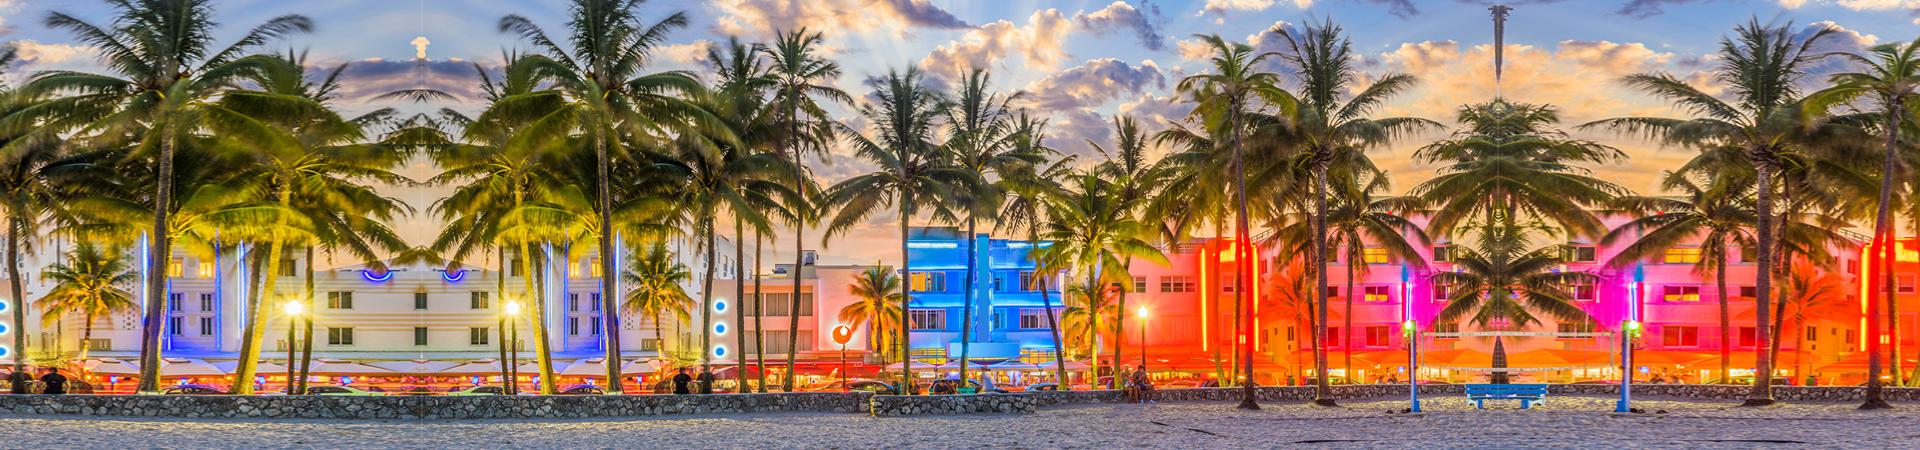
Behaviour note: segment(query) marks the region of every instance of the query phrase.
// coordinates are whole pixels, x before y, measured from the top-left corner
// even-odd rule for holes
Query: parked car
[[[195,384],[170,386],[162,390],[162,395],[224,395],[229,393],[226,391],[212,386]]]
[[[853,391],[883,393],[891,393],[895,391],[895,387],[890,383],[869,379],[850,379],[843,381],[839,380],[811,385],[801,390],[811,392],[832,392]]]
[[[373,390],[364,390],[357,388],[347,386],[329,385],[311,386],[307,389],[307,395],[335,396],[385,396],[386,393]]]
[[[476,386],[463,389],[453,390],[449,391],[446,395],[451,396],[485,396],[504,395],[505,392],[502,386],[484,385],[482,386]]]
[[[1059,386],[1057,383],[1047,382],[1030,384],[1025,387],[1025,391],[1055,391],[1059,390]]]
[[[1176,380],[1165,383],[1155,387],[1162,388],[1172,389],[1179,388],[1196,388],[1201,387],[1202,383],[1200,380],[1184,379],[1186,380]]]
[[[566,387],[560,391],[560,395],[603,395],[607,393],[604,388],[593,385],[581,384]]]
[[[989,379],[984,386],[980,380],[973,380],[968,380],[968,386],[972,387],[976,393],[1007,393],[1007,390],[998,388]],[[918,392],[924,394],[930,392],[932,385],[932,381],[916,383]]]

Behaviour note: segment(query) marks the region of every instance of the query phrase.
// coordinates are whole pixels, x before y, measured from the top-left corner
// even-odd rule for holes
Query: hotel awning
[[[315,375],[332,376],[365,376],[398,375],[395,371],[381,367],[349,361],[335,360],[316,360],[310,372]]]

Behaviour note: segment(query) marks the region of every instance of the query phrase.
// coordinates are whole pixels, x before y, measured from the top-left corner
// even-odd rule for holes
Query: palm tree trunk
[[[613,161],[607,154],[607,144],[599,133],[595,133],[593,145],[594,171],[598,177],[593,189],[600,195],[593,201],[599,204],[600,229],[600,332],[606,343],[607,395],[619,395],[623,391],[620,375],[620,310],[617,301],[621,294],[613,285],[621,275],[613,270],[615,261],[620,255],[613,229],[613,180],[612,169]],[[541,363],[541,370],[547,369],[546,363]]]
[[[1041,268],[1037,257],[1039,245],[1036,228],[1028,226],[1029,259],[1035,261],[1035,275],[1039,281],[1038,287],[1048,322],[1048,326],[1054,347],[1056,383],[1060,390],[1068,390],[1069,384],[1066,377],[1064,345],[1052,303],[1049,290],[1051,286],[1050,279]]]
[[[86,315],[86,321],[83,325],[83,334],[76,361],[79,361],[78,367],[80,368],[78,379],[85,380],[85,374],[84,370],[86,366],[84,363],[89,354],[91,345],[90,344],[94,328],[94,323],[96,316],[90,307]]]
[[[1099,323],[1100,311],[1098,298],[1104,295],[1098,281],[1099,276],[1097,272],[1090,274],[1086,290],[1086,309],[1089,321],[1088,336],[1089,378],[1095,389],[1112,389],[1114,385],[1099,386],[1098,379],[1098,372],[1100,368],[1099,357]],[[1118,373],[1114,373],[1117,382]]]
[[[545,317],[545,295],[541,288],[543,271],[537,270],[534,253],[530,244],[524,241],[519,244],[519,254],[524,277],[524,295],[530,315],[529,320],[535,341],[537,372],[540,378],[539,387],[541,395],[549,395],[555,393],[549,340]],[[508,342],[515,355],[521,350],[516,342]]]
[[[1507,353],[1505,349],[1502,337],[1496,336],[1493,352],[1491,366],[1496,369],[1505,369],[1508,365]],[[1499,370],[1492,373],[1492,384],[1509,384],[1509,373],[1503,370]]]
[[[757,391],[761,393],[767,392],[765,368],[766,364],[764,348],[765,338],[763,321],[764,299],[761,276],[762,270],[762,242],[764,235],[756,230],[755,239],[755,261],[753,274],[754,284],[754,332],[756,360],[759,386]]]
[[[975,267],[977,263],[975,252],[976,218],[969,207],[967,222],[966,247],[967,251],[963,300],[960,361],[959,378],[963,380],[968,380],[968,366],[973,317],[975,281]]]
[[[263,287],[255,297],[246,302],[246,323],[232,386],[232,392],[237,395],[250,395],[254,392],[253,383],[265,336],[268,303],[273,297],[279,277],[280,262],[286,237],[278,234],[287,227],[288,218],[284,210],[277,213],[269,244]],[[286,209],[291,203],[291,188],[285,184],[288,180],[282,178],[276,190],[277,205]]]
[[[1878,195],[1873,238],[1877,243],[1871,247],[1875,253],[1864,257],[1881,257],[1881,272],[1880,277],[1882,301],[1868,301],[1868,378],[1865,393],[1865,400],[1859,409],[1886,409],[1892,407],[1884,400],[1882,384],[1880,380],[1882,351],[1879,346],[1882,332],[1880,328],[1883,318],[1877,310],[1883,303],[1889,307],[1895,303],[1894,250],[1894,243],[1891,217],[1893,206],[1892,201],[1893,177],[1898,165],[1898,137],[1903,109],[1897,96],[1889,104],[1886,111],[1888,123],[1883,164],[1881,170],[1881,183]],[[1900,356],[1896,353],[1893,357],[1897,360]],[[1862,274],[1864,278],[1874,274]]]
[[[1316,268],[1314,294],[1318,317],[1314,324],[1315,328],[1314,332],[1316,341],[1314,348],[1317,375],[1314,404],[1324,406],[1336,406],[1335,400],[1331,397],[1327,370],[1326,349],[1318,340],[1327,333],[1325,327],[1328,319],[1327,308],[1325,257],[1327,251],[1325,215],[1327,211],[1326,194],[1328,189],[1325,162],[1316,162],[1313,172],[1316,194],[1314,195],[1315,213],[1312,217],[1313,237],[1312,264]]]
[[[1246,174],[1242,159],[1240,119],[1239,115],[1240,100],[1236,96],[1232,110],[1232,147],[1233,153],[1232,168],[1235,178],[1235,193],[1238,205],[1236,224],[1235,245],[1237,256],[1235,263],[1236,269],[1236,318],[1251,313],[1252,309],[1247,296],[1241,286],[1251,286],[1251,266],[1248,198],[1246,191]],[[1241,336],[1247,337],[1247,342],[1243,345],[1241,363],[1245,365],[1242,383],[1244,396],[1238,407],[1242,409],[1259,409],[1255,398],[1253,364],[1253,321],[1249,315],[1242,323]]]
[[[503,366],[501,380],[503,390],[510,389],[505,374],[505,365],[508,360],[508,339],[504,314],[496,316],[496,331],[499,355],[499,360]],[[506,248],[499,248],[497,255],[498,272],[496,272],[497,288],[495,295],[496,301],[504,303],[507,299],[506,281],[507,269],[506,261],[504,256]]]
[[[1127,311],[1126,303],[1128,291],[1132,289],[1131,274],[1130,270],[1131,258],[1127,258],[1122,264],[1122,271],[1128,274],[1129,278],[1117,293],[1117,305],[1114,324],[1116,329],[1112,361],[1113,371],[1116,375],[1116,384],[1124,384],[1119,378],[1121,373],[1121,367],[1123,360],[1123,349],[1126,336],[1124,326],[1126,322],[1124,319]],[[1144,340],[1139,344],[1144,346]]]
[[[1355,345],[1353,341],[1353,314],[1354,283],[1355,269],[1353,259],[1355,253],[1352,248],[1356,243],[1348,241],[1347,261],[1345,265],[1346,273],[1346,279],[1342,297],[1344,305],[1343,311],[1345,314],[1342,331],[1343,365],[1348,384],[1354,384],[1357,377],[1352,367],[1352,350]]]
[[[909,231],[909,219],[911,215],[912,193],[909,188],[902,186],[900,194],[900,211],[899,226],[901,234],[902,281],[900,285],[902,318],[900,326],[900,345],[902,362],[902,378],[900,391],[901,395],[915,395],[916,388],[912,374],[911,337],[912,326],[910,284],[910,254],[908,250]],[[793,374],[789,369],[788,380],[792,380]],[[797,310],[790,310],[790,313],[797,313]],[[796,276],[800,269],[796,266]],[[791,356],[792,349],[790,346],[789,351]]]
[[[1763,149],[1755,149],[1749,157],[1756,159],[1757,173],[1756,181],[1757,191],[1756,207],[1758,222],[1758,248],[1763,249],[1760,253],[1756,275],[1757,302],[1756,307],[1756,342],[1766,343],[1770,337],[1771,276],[1774,265],[1774,252],[1765,250],[1774,248],[1775,240],[1773,205],[1773,183],[1779,167]],[[1744,404],[1748,406],[1759,406],[1772,404],[1772,365],[1765,348],[1758,348],[1756,352],[1756,378],[1753,388]]]
[[[711,206],[703,208],[702,212],[705,253],[705,264],[701,294],[701,308],[702,332],[700,349],[701,353],[700,361],[703,366],[707,366],[711,364],[713,354],[711,342],[712,332],[712,295],[716,264],[716,218]]]
[[[22,277],[19,262],[22,227],[21,206],[16,202],[8,211],[7,261],[10,293],[10,298],[17,302],[12,309],[12,322],[18,329],[13,331],[13,355],[14,362],[12,370],[16,372],[23,372],[27,361],[25,320],[26,320]],[[84,364],[84,351],[81,359]]]
[[[308,380],[311,374],[314,336],[314,317],[318,314],[318,309],[309,304],[306,314],[302,316],[303,326],[303,336],[301,344],[301,365],[299,369],[298,392],[305,393],[308,386]],[[305,251],[304,293],[308,303],[311,303],[315,293],[315,272],[313,265],[315,251],[313,245],[308,245]]]
[[[794,392],[795,385],[796,356],[800,318],[798,314],[800,297],[802,293],[802,279],[804,272],[804,232],[807,218],[810,212],[805,200],[806,171],[799,154],[800,150],[793,140],[797,139],[798,131],[797,116],[798,106],[794,97],[800,94],[796,91],[789,91],[788,100],[788,119],[787,148],[795,174],[793,187],[801,194],[793,209],[794,217],[794,262],[790,275],[792,285],[789,309],[788,345],[786,355],[786,368],[783,378],[783,392]],[[905,238],[903,233],[903,247]]]
[[[1805,320],[1805,312],[1802,311],[1796,314],[1796,351],[1794,355],[1794,364],[1795,368],[1794,373],[1796,379],[1804,385],[1810,386],[1815,383],[1807,382],[1807,377],[1805,371],[1805,343],[1806,333],[1803,331],[1806,329]]]
[[[733,333],[735,334],[736,346],[735,350],[737,363],[736,388],[736,393],[745,393],[750,392],[746,380],[746,371],[748,360],[745,353],[746,343],[745,315],[741,314],[740,307],[744,302],[740,295],[745,289],[744,227],[743,222],[739,215],[735,213],[735,285],[736,289]]]
[[[1730,360],[1733,346],[1737,343],[1737,337],[1732,334],[1730,311],[1730,305],[1726,280],[1726,256],[1724,250],[1714,254],[1716,269],[1716,281],[1718,292],[1718,307],[1721,340],[1718,376],[1721,384],[1732,384],[1734,380],[1730,379]]]
[[[161,354],[160,341],[163,331],[169,281],[167,266],[171,255],[169,221],[169,215],[172,198],[175,143],[170,133],[171,126],[162,124],[160,132],[162,136],[157,163],[156,189],[154,199],[153,223],[151,231],[153,237],[146,263],[148,276],[146,311],[142,328],[140,356],[140,380],[136,389],[140,394],[155,394],[159,392],[158,382]]]

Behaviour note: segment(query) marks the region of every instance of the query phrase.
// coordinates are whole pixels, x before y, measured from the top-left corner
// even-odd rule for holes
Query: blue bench
[[[1532,403],[1542,400],[1547,395],[1547,385],[1543,384],[1470,384],[1464,385],[1467,399],[1474,401],[1477,409],[1484,409],[1483,402],[1487,400],[1517,400],[1521,402],[1522,409],[1529,409]]]

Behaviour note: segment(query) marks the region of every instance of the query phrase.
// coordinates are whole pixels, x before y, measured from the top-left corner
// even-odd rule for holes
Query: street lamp
[[[504,366],[502,371],[507,380],[506,395],[517,395],[517,362],[518,358],[517,337],[517,319],[521,311],[521,304],[516,300],[509,300],[504,305],[504,313],[507,318],[507,324],[509,331],[509,339],[501,344],[505,348],[509,348],[508,360],[503,362]]]
[[[288,322],[286,372],[286,387],[288,395],[299,395],[295,390],[295,367],[296,331],[298,322],[297,318],[303,313],[304,303],[297,300],[287,300],[283,306]]]
[[[1136,313],[1140,324],[1140,345],[1139,343],[1141,358],[1140,367],[1144,367],[1147,360],[1147,353],[1146,324],[1149,313],[1148,309],[1143,305],[1138,308]]]

